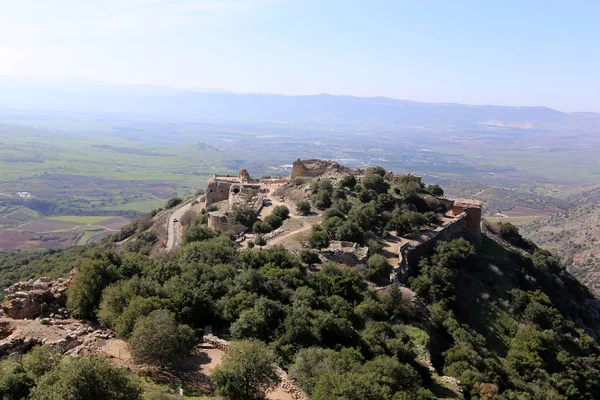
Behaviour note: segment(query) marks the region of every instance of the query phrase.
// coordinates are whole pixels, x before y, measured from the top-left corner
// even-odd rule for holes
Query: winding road
[[[194,201],[203,202],[204,200],[204,194],[193,199],[192,199],[180,206],[176,210],[171,213],[167,222],[167,236],[168,234],[166,249],[168,251],[173,251],[177,249],[181,242],[181,238],[182,226],[180,221],[182,217],[187,211],[191,209],[191,206]],[[176,218],[177,222],[173,222]]]

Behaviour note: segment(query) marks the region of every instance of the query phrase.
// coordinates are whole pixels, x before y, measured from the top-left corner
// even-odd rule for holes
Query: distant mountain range
[[[197,121],[296,123],[314,125],[351,126],[370,129],[407,128],[454,130],[459,129],[495,130],[506,129],[556,131],[580,133],[600,131],[600,113],[565,113],[544,107],[479,106],[445,103],[426,103],[380,97],[368,98],[322,94],[318,95],[292,96],[264,94],[238,94],[210,89],[188,90],[149,86],[103,84],[94,81],[62,82],[0,78],[0,108],[43,111],[138,114]]]

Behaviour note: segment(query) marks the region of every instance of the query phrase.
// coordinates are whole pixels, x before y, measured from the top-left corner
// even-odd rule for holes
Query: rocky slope
[[[568,270],[582,282],[596,293],[600,295],[600,203],[590,203],[578,206],[563,212],[545,217],[534,221],[520,228],[522,235],[540,246],[549,250],[559,257]]]

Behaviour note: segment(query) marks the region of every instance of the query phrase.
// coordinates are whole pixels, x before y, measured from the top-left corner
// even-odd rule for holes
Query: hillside
[[[0,106],[25,110],[47,110],[77,112],[123,113],[137,115],[151,114],[205,121],[229,121],[244,122],[271,121],[345,126],[349,125],[398,127],[483,129],[491,131],[532,130],[594,132],[600,131],[600,115],[593,113],[565,113],[544,107],[521,107],[443,103],[429,103],[380,97],[370,98],[322,94],[316,95],[294,96],[263,94],[241,94],[152,87],[101,84],[62,83],[58,84],[6,80],[0,81]]]
[[[512,235],[509,243],[489,227],[481,231],[479,202],[442,199],[443,190],[435,185],[426,186],[417,176],[392,173],[378,166],[364,170],[311,171],[290,180],[252,180],[244,169],[236,176],[215,176],[209,185],[208,205],[196,204],[175,223],[183,231],[181,248],[168,252],[153,230],[163,228],[178,208],[152,213],[99,244],[40,254],[23,253],[5,254],[0,265],[0,281],[6,283],[40,274],[66,275],[73,266],[78,270],[67,291],[66,310],[71,316],[100,323],[129,344],[123,348],[139,368],[151,363],[158,366],[152,376],[170,376],[170,381],[195,389],[196,396],[226,395],[235,400],[244,375],[260,367],[269,370],[276,362],[311,400],[546,399],[592,399],[600,397],[600,306],[597,299],[547,252]],[[268,233],[300,224],[311,229],[282,241]],[[268,386],[290,397],[289,385],[277,386],[271,369],[262,377],[269,381],[259,388],[257,399]],[[215,354],[226,345],[213,335],[230,340],[231,353]],[[210,369],[189,370],[193,363],[212,364]],[[252,208],[262,196],[274,203]],[[42,307],[30,307],[31,319],[39,315]],[[10,301],[26,302],[27,295],[20,294]],[[12,378],[14,374],[7,369],[0,376]],[[176,398],[164,392],[162,399]],[[274,190],[261,193],[265,186]],[[60,323],[51,317],[50,325]]]
[[[594,202],[577,206],[563,212],[545,217],[534,221],[519,228],[522,234],[540,246],[549,250],[555,254],[572,274],[597,293],[600,293],[600,248],[597,241],[600,236],[600,205]]]

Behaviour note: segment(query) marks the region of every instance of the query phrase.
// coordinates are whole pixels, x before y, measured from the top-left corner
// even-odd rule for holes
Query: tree
[[[310,214],[311,210],[311,206],[309,202],[305,201],[301,201],[297,203],[297,208],[296,210],[299,215],[306,216]]]
[[[341,179],[339,183],[342,188],[345,187],[353,190],[357,183],[357,181],[354,175],[346,175]]]
[[[264,399],[266,391],[275,387],[279,382],[274,363],[274,356],[265,344],[259,341],[252,340],[231,343],[220,364],[211,375],[217,394],[229,397],[232,400],[257,400]]]
[[[138,296],[132,298],[126,307],[122,311],[122,312],[116,319],[114,326],[115,331],[120,337],[127,338],[131,335],[136,322],[141,317],[145,317],[153,311],[163,308],[166,301],[157,297],[142,297]]]
[[[278,327],[285,316],[285,312],[282,303],[262,297],[255,302],[254,308],[243,311],[238,318],[232,325],[230,329],[232,337],[236,339],[247,339],[251,338],[268,341],[272,340]]]
[[[381,177],[385,177],[386,173],[386,171],[383,167],[379,166],[376,166],[372,168],[372,174],[376,175],[380,175]]]
[[[234,225],[239,224],[249,228],[253,226],[257,219],[257,216],[254,210],[249,207],[246,206],[242,207],[237,207],[232,210],[228,215],[228,221],[230,225]]]
[[[319,229],[314,229],[309,236],[309,244],[311,248],[319,249],[329,247],[330,241],[326,234],[323,230]]]
[[[196,213],[192,209],[188,209],[182,216],[180,219],[180,223],[185,227],[189,227],[192,222],[196,219]]]
[[[217,236],[217,232],[214,231],[206,226],[198,225],[200,226],[193,226],[186,230],[183,235],[183,240],[185,244],[193,242],[202,241],[206,240],[211,239]]]
[[[34,381],[27,373],[22,365],[8,361],[5,361],[0,364],[0,398],[7,400],[18,400],[28,398],[31,390],[34,385]]]
[[[29,353],[23,357],[23,366],[28,373],[34,377],[34,379],[39,379],[45,374],[51,371],[61,360],[61,355],[57,352],[47,345],[36,347]]]
[[[165,208],[168,209],[172,208],[182,203],[183,201],[184,200],[180,197],[173,197],[168,200],[165,205]]]
[[[440,197],[444,195],[444,191],[443,190],[439,185],[435,184],[433,185],[429,185],[427,186],[427,190],[431,195],[435,196]]]
[[[255,222],[252,228],[254,232],[255,233],[259,234],[263,234],[271,232],[273,228],[270,224],[264,221],[258,221],[256,222]]]
[[[390,273],[391,267],[387,260],[383,255],[378,254],[374,254],[369,257],[367,261],[367,265],[369,270],[369,278],[374,279],[379,279],[384,277]]]
[[[331,196],[329,191],[324,190],[320,190],[314,195],[313,199],[315,207],[316,207],[321,210],[324,210],[330,207],[332,202]]]
[[[264,218],[264,223],[265,223],[273,229],[277,229],[278,228],[282,225],[284,220],[278,215],[273,213]]]
[[[72,314],[81,318],[91,318],[95,316],[101,297],[103,289],[108,285],[118,279],[120,275],[116,266],[104,260],[89,260],[81,263],[78,272],[75,276],[72,283],[67,292],[67,308]]]
[[[143,279],[136,276],[132,279],[120,281],[107,286],[102,293],[102,298],[97,315],[100,323],[104,326],[113,329],[117,319],[132,298],[138,295],[145,297],[157,295],[161,289],[159,284],[153,281],[147,279]]]
[[[126,368],[113,366],[108,360],[96,357],[80,357],[76,358],[64,357],[58,365],[40,379],[37,386],[32,392],[31,400],[79,400],[83,399],[90,400],[141,400],[143,391],[137,380]]]
[[[288,218],[289,216],[289,209],[285,206],[277,206],[273,209],[272,214],[273,215],[275,215],[281,219],[282,221]]]
[[[161,309],[151,312],[148,316],[140,318],[136,323],[129,342],[133,358],[136,362],[162,366],[171,364],[176,360],[189,354],[196,341],[193,329],[186,325],[182,324],[177,324],[173,314],[166,310]]]

